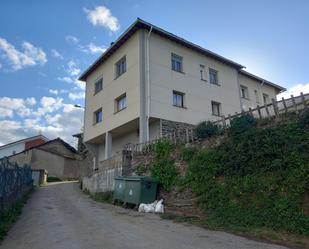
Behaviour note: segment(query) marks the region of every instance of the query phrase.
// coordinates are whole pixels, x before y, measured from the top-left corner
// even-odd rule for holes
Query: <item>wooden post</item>
[[[282,97],[282,101],[284,108],[286,114],[288,111],[288,107],[287,109],[286,103],[284,97]]]
[[[222,125],[224,129],[226,126],[225,120],[225,116],[223,115],[221,116],[222,120]]]
[[[302,91],[301,93],[301,97],[303,105],[304,105],[304,109],[307,109],[308,107],[306,102],[305,97]]]
[[[257,109],[259,118],[261,119],[262,117],[260,107],[261,106],[257,105]]]
[[[297,107],[295,99],[293,95],[291,95],[292,103],[293,103],[293,107],[296,113],[298,113]]]
[[[266,112],[267,116],[268,118],[270,114],[269,112],[268,105],[268,104],[266,104],[265,107]]]
[[[176,131],[174,129],[174,143],[176,146],[177,142]]]
[[[274,111],[276,117],[278,117],[278,110],[276,101],[273,99],[272,100],[272,104]]]
[[[250,106],[249,108],[249,112],[252,117],[253,115],[252,108]]]
[[[186,128],[186,143],[187,143],[191,142],[189,140],[189,130],[190,129]]]
[[[229,127],[231,124],[231,115],[229,113],[228,117],[229,123]]]
[[[194,129],[191,129],[191,137],[193,143],[194,140]]]

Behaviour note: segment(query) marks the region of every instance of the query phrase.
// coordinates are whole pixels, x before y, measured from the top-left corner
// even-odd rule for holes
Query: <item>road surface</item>
[[[0,246],[1,249],[119,249],[144,249],[148,248],[161,249],[196,249],[200,248],[215,249],[282,249],[286,247],[249,240],[245,238],[218,231],[211,231],[186,224],[175,223],[168,220],[162,220],[159,216],[152,214],[141,214],[131,210],[127,210],[107,204],[97,203],[80,191],[77,183],[57,183],[40,188],[35,191],[26,205],[20,218],[10,231],[7,237]]]

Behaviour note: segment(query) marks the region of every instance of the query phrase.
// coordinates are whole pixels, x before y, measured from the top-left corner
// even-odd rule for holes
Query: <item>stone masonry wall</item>
[[[179,122],[175,122],[173,121],[161,119],[161,131],[162,137],[165,137],[171,135],[175,135],[178,142],[179,141],[185,141],[193,135],[193,129],[195,126],[191,124]]]

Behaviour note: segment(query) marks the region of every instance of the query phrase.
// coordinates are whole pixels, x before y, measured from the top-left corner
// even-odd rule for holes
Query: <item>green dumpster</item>
[[[156,200],[157,188],[157,180],[153,178],[145,176],[134,176],[130,177],[125,177],[124,179],[125,183],[124,200],[125,203],[129,203],[138,205],[141,203],[151,203],[155,201]]]
[[[115,177],[114,179],[115,181],[113,197],[114,202],[115,201],[117,200],[123,202],[124,200],[125,181],[123,177]]]

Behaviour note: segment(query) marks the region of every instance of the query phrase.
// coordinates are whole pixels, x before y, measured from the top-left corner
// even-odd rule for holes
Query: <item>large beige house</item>
[[[285,89],[280,86],[249,73],[243,70],[244,66],[230,60],[181,38],[138,18],[79,78],[86,83],[85,115],[84,122],[84,141],[87,146],[95,155],[95,162],[103,161],[122,149],[125,144],[143,142],[154,139],[177,127],[191,126],[205,120],[216,120],[222,115],[234,114],[236,112],[270,102],[277,94]]]

